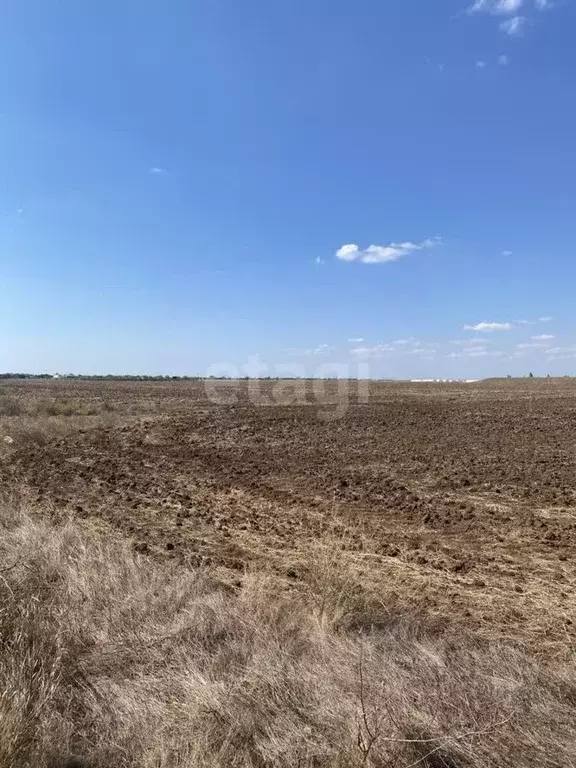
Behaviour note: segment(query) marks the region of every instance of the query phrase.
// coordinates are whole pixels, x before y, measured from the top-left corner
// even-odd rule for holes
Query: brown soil
[[[345,417],[336,419],[337,392],[335,382],[324,395],[320,406],[309,381],[295,405],[257,405],[244,382],[236,403],[227,406],[210,403],[201,382],[165,384],[42,382],[42,395],[103,399],[131,415],[131,421],[81,431],[41,444],[16,445],[0,465],[0,482],[12,493],[24,493],[57,518],[80,517],[92,524],[111,526],[132,539],[136,550],[189,564],[216,563],[236,571],[263,565],[285,572],[288,579],[298,580],[298,553],[328,535],[341,537],[343,549],[358,559],[359,572],[365,579],[381,579],[400,593],[408,578],[417,596],[434,612],[451,603],[455,615],[480,628],[489,624],[512,634],[527,634],[534,643],[572,634],[576,591],[576,452],[576,382],[524,380],[455,385],[372,383],[369,397],[358,399],[352,382]],[[158,415],[134,420],[131,404],[137,401],[159,401]],[[277,382],[262,385],[259,402],[278,401]],[[16,397],[37,396],[36,384],[10,387]]]

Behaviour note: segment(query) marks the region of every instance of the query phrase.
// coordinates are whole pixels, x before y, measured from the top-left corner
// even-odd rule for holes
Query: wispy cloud
[[[360,337],[356,338],[349,338],[348,341],[350,343],[362,343],[364,342],[364,338]]]
[[[149,169],[149,173],[153,175],[164,175],[167,173],[166,169],[165,169],[161,167],[155,166],[150,168]]]
[[[547,341],[552,340],[556,337],[555,336],[550,334],[538,334],[540,335],[535,335],[531,337],[531,340],[536,341]]]
[[[351,353],[360,357],[380,357],[388,353],[391,353],[395,351],[391,345],[387,344],[378,344],[368,347],[369,346],[355,348],[351,350]]]
[[[328,354],[333,351],[335,351],[333,347],[327,344],[321,344],[314,348],[309,350],[305,350],[305,354],[316,355],[321,355]]]
[[[523,319],[516,321],[518,325],[536,325],[542,323],[546,323],[551,322],[553,318],[550,316],[542,316],[534,320]]]
[[[528,23],[533,21],[537,12],[551,9],[557,4],[552,0],[476,0],[466,9],[469,15],[484,13],[502,17],[506,17],[499,24],[500,30],[510,36],[520,36]],[[500,56],[499,65],[506,65],[508,61],[507,56]]]
[[[550,348],[550,342],[534,340],[532,341],[522,342],[516,345],[516,348],[521,350],[530,349],[539,350],[549,352]]]
[[[315,263],[319,265],[324,264],[325,262],[325,260],[319,256],[317,256],[315,260]]]
[[[403,357],[416,355],[430,359],[436,355],[440,344],[436,342],[420,341],[414,338],[396,340],[392,342],[378,343],[372,346],[363,346],[352,349],[351,353],[358,356],[365,357],[381,357],[387,355],[394,355]]]
[[[576,346],[566,347],[560,347],[548,348],[546,351],[549,360],[571,359],[576,357]]]
[[[308,349],[292,348],[286,350],[286,353],[295,356],[318,356],[325,355],[329,354],[334,351],[334,347],[328,344],[321,344],[313,348]]]
[[[509,58],[507,55],[503,54],[498,57],[498,62],[499,66],[507,66],[509,62]],[[511,252],[505,252],[509,255],[511,255]]]
[[[507,257],[513,255],[513,252],[510,250],[503,250],[502,252],[501,250],[501,255]]]
[[[470,8],[469,6],[469,13],[485,12],[496,15],[503,15],[514,14],[524,5],[524,0],[476,0]]]
[[[476,337],[471,337],[473,338],[454,340],[450,341],[451,344],[463,346],[476,345],[488,345],[490,342],[490,340],[486,338]]]
[[[361,249],[357,244],[346,244],[340,247],[336,253],[336,257],[341,261],[350,262],[358,261],[367,264],[386,263],[396,261],[417,251],[432,248],[440,242],[440,238],[436,237],[434,238],[428,238],[419,243],[408,241],[398,243],[394,242],[387,245],[371,245],[365,249]]]
[[[483,321],[474,325],[463,325],[464,330],[469,330],[479,332],[491,332],[512,330],[514,326],[512,322],[487,322]]]
[[[473,357],[471,358],[484,357],[498,357],[504,354],[501,350],[491,350],[485,347],[475,346],[462,349],[462,356]]]
[[[500,0],[496,4],[496,12],[504,14],[515,13],[522,7],[524,0]]]
[[[527,21],[526,17],[520,16],[515,16],[502,22],[501,22],[499,26],[502,31],[511,36],[516,36],[522,34],[522,33]]]
[[[476,68],[482,69],[486,67],[487,66],[486,62],[482,60],[478,60],[477,62],[476,60]]]

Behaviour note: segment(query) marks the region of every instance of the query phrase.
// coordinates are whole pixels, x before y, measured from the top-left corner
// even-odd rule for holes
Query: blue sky
[[[469,377],[527,373],[576,374],[575,284],[576,102],[574,98],[576,3],[567,0],[369,0],[290,0],[204,0],[3,0],[0,30],[0,317],[1,327],[0,370],[99,373],[203,373],[223,362],[240,373],[256,356],[272,375],[281,364],[312,376],[329,363],[391,377]]]

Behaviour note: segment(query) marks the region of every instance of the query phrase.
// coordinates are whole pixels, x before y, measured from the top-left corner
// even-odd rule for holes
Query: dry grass
[[[192,570],[135,556],[128,543],[71,523],[58,529],[20,514],[3,513],[0,543],[0,765],[12,768],[84,765],[94,768],[140,766],[147,768],[267,768],[273,766],[311,768],[393,767],[574,766],[576,675],[572,661],[545,668],[518,650],[496,641],[480,641],[468,634],[432,631],[416,620],[398,619],[373,595],[351,590],[343,559],[325,543],[321,558],[316,552],[302,567],[307,589],[293,591],[279,578],[263,573],[248,573],[236,581],[218,570]],[[356,622],[342,622],[354,612]]]
[[[43,444],[53,438],[59,438],[81,429],[90,429],[96,426],[110,426],[118,422],[120,418],[114,403],[100,399],[96,400],[48,397],[40,398],[26,397],[17,397],[5,391],[0,391],[0,457],[24,445],[32,443]]]

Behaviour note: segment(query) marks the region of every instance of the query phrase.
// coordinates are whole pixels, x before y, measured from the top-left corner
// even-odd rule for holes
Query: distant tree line
[[[12,373],[0,373],[0,379],[56,379],[79,380],[108,380],[131,381],[152,381],[191,380],[200,380],[204,377],[198,376],[179,376],[157,375],[94,375],[72,374],[48,374]]]

